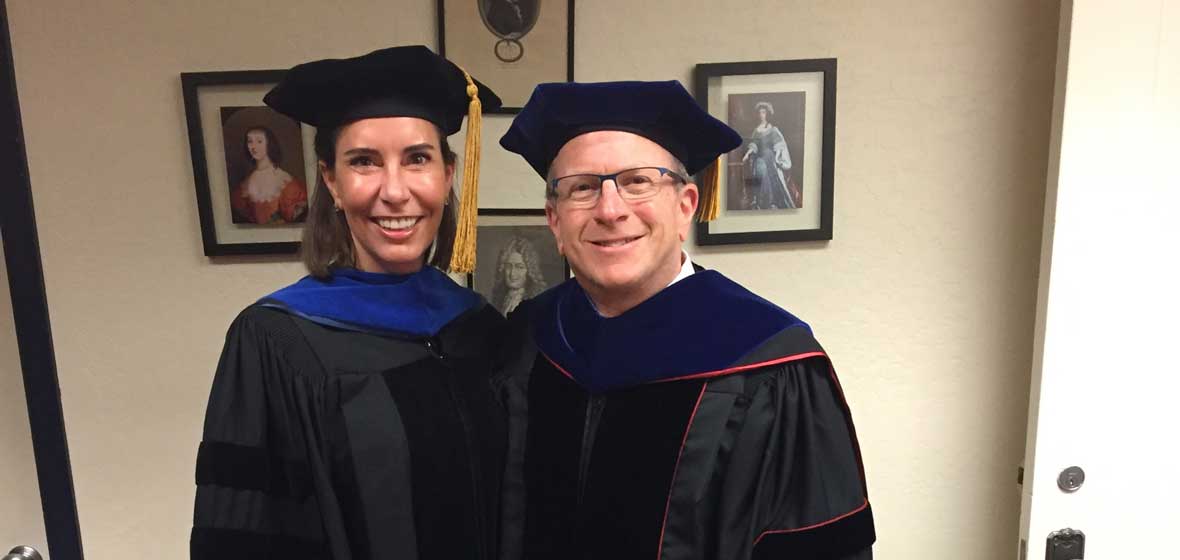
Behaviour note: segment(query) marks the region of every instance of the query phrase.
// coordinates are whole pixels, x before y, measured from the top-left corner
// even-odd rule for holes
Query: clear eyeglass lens
[[[665,180],[657,168],[641,168],[627,171],[619,175],[617,179],[622,195],[626,198],[634,199],[647,197],[655,193]]]
[[[592,175],[576,175],[565,177],[559,180],[556,189],[560,198],[576,202],[592,201],[597,199],[602,185],[602,181],[598,176]]]
[[[669,175],[665,175],[657,168],[638,168],[621,172],[616,177],[619,193],[626,200],[640,200],[654,195],[664,184],[675,180]],[[559,198],[567,200],[573,203],[595,203],[600,196],[603,182],[600,176],[594,175],[575,175],[559,179],[556,188]]]

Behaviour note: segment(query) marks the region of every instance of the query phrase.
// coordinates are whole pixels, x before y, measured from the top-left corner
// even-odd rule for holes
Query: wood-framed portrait
[[[693,73],[696,99],[715,117],[727,123],[745,138],[741,146],[721,158],[720,183],[720,216],[714,221],[697,225],[698,245],[832,240],[834,147],[837,62],[833,59],[823,59],[697,64]]]
[[[537,83],[574,81],[574,0],[437,0],[439,54],[447,58],[466,70],[497,93],[503,101],[503,107],[497,113],[518,113],[528,99]]]
[[[210,256],[253,254],[288,254],[297,252],[317,172],[313,146],[314,130],[263,105],[261,97],[283,77],[284,70],[181,73],[181,81],[204,254]]]

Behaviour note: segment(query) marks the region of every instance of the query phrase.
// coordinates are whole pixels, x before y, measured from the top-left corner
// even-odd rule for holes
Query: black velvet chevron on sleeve
[[[330,557],[321,543],[297,537],[284,535],[270,535],[241,530],[202,528],[194,528],[190,540],[190,557],[194,560],[322,560]]]
[[[791,558],[823,560],[834,560],[848,558],[871,558],[871,551],[868,556],[856,555],[859,551],[866,550],[875,540],[875,533],[870,506],[864,508],[851,515],[817,527],[805,530],[784,532],[772,532],[764,534],[754,547],[752,555],[752,560],[778,560]]]
[[[245,490],[254,490],[277,496],[300,499],[310,493],[310,474],[306,465],[275,456],[272,451],[265,448],[240,445],[229,443],[205,441],[200,444],[197,461],[196,480],[197,485],[214,485]]]

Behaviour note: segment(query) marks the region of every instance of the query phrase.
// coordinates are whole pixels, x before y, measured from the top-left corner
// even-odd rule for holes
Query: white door
[[[7,269],[4,265],[3,245],[0,243],[0,557],[19,545],[32,546],[44,554],[47,549],[42,507],[34,459],[29,417],[18,351]]]
[[[1180,526],[1180,289],[1180,93],[1180,0],[1065,0],[1062,9],[1042,261],[1021,528],[1022,552],[1029,559],[1081,558],[1077,553],[1046,556],[1047,536],[1068,527],[1085,534],[1084,559],[1180,559],[1175,532]],[[1059,474],[1075,465],[1085,474],[1073,474],[1074,492],[1059,488]]]

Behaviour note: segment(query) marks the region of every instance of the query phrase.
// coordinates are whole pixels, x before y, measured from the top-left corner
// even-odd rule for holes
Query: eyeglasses
[[[664,186],[676,183],[688,183],[684,177],[666,168],[660,167],[639,167],[604,175],[592,174],[580,174],[565,176],[550,181],[550,194],[560,202],[576,208],[587,208],[595,206],[601,197],[604,182],[608,180],[613,181],[621,198],[628,202],[637,202],[652,198]]]

